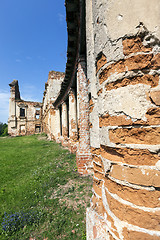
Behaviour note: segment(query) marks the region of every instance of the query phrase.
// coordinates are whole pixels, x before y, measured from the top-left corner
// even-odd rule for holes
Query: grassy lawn
[[[40,240],[49,239],[47,240],[62,239],[71,240],[86,239],[85,234],[85,215],[86,207],[89,206],[89,200],[91,196],[92,180],[87,177],[79,177],[77,172],[75,156],[54,142],[47,141],[44,136],[39,135],[11,138],[0,138],[0,240],[14,240],[33,239]]]

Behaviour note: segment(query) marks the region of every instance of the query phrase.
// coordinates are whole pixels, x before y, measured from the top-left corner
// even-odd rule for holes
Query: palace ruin
[[[50,71],[45,88],[43,103],[30,103],[21,100],[17,81],[13,81],[10,85],[11,89],[9,125],[9,135],[34,134],[39,125],[39,130],[47,133],[49,138],[61,143],[69,148],[71,152],[76,152],[78,172],[82,175],[93,174],[93,195],[91,199],[91,206],[87,210],[87,240],[136,240],[153,240],[160,239],[160,102],[160,83],[159,79],[160,73],[160,0],[91,0],[66,0],[66,10],[68,37],[67,61],[65,73]],[[34,118],[39,107],[39,119]],[[23,115],[27,114],[28,118]]]

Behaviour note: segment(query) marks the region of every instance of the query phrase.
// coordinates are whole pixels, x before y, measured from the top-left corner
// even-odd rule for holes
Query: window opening
[[[40,133],[41,131],[41,126],[35,126],[35,131],[36,133]]]
[[[20,108],[20,117],[25,117],[25,108]]]
[[[40,118],[40,108],[36,108],[35,118],[38,119]]]

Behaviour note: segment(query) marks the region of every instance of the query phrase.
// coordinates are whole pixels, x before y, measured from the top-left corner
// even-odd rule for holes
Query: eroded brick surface
[[[98,72],[100,68],[101,70],[101,66],[102,68],[107,62],[107,60],[104,54],[101,54],[98,58],[96,64],[96,71]]]
[[[158,56],[154,58],[153,55],[154,54],[148,54],[144,55],[142,54],[138,54],[140,55],[132,56],[124,60],[121,60],[116,63],[110,65],[105,69],[103,71],[100,75],[99,80],[100,84],[101,84],[111,75],[115,73],[121,73],[126,71],[141,70],[145,69],[146,68],[151,68],[153,65],[153,69],[157,68],[159,65],[159,60]],[[152,64],[151,62],[152,60]]]
[[[159,99],[159,70],[160,64],[159,59],[159,53],[153,54],[153,48],[149,46],[144,45],[144,37],[137,36],[133,36],[128,38],[125,37],[122,41],[122,50],[124,55],[121,59],[115,60],[111,63],[105,63],[106,65],[98,69],[98,77],[100,86],[97,91],[98,101],[98,106],[95,105],[99,111],[98,121],[100,132],[100,146],[91,148],[93,159],[94,179],[93,188],[94,194],[92,200],[92,208],[104,219],[109,229],[109,239],[160,239],[159,217],[160,197],[159,190],[160,160],[159,156],[160,134],[159,126],[160,122]],[[97,124],[91,117],[91,119],[91,125]],[[136,231],[137,227],[140,231]]]
[[[153,76],[155,75],[151,75],[145,74],[147,75],[133,77],[129,78],[124,78],[111,83],[107,83],[105,86],[106,90],[108,91],[114,89],[121,88],[119,87],[124,87],[128,85],[142,84],[151,85],[149,86],[154,87],[158,86],[159,80],[159,76],[157,75]]]
[[[159,127],[156,127],[152,128],[140,128],[122,129],[109,130],[110,138],[111,142],[118,143],[138,144],[144,144],[153,145],[160,144],[160,129]]]
[[[126,240],[134,239],[139,240],[145,239],[148,240],[146,239],[151,240],[159,240],[159,236],[154,235],[150,235],[146,233],[135,231],[130,231],[125,228],[123,232],[124,238]]]
[[[132,53],[143,52],[149,52],[153,50],[150,48],[145,47],[142,42],[142,39],[139,37],[134,37],[132,38],[127,38],[123,40],[123,51],[125,55],[128,55]]]
[[[144,165],[153,166],[157,163],[160,158],[159,157],[156,153],[151,153],[149,150],[145,149],[140,149],[122,148],[118,148],[103,146],[102,144],[101,149],[101,156],[109,160],[114,162],[125,163],[132,165],[137,165],[142,166]]]

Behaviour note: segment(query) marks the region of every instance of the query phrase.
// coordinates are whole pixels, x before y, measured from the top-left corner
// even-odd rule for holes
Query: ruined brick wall
[[[11,90],[10,88],[11,94],[9,105],[9,112],[8,127],[8,131],[9,135],[13,136],[28,135],[38,133],[42,132],[41,131],[41,108],[42,104],[38,102],[35,102],[25,101],[20,98],[19,86],[17,80],[15,80],[10,84]]]
[[[70,143],[69,148],[70,146],[70,151],[75,153],[77,151],[78,137],[78,133],[77,116],[77,104],[75,92],[73,89],[71,89],[69,95],[69,135]]]
[[[64,79],[64,73],[52,71],[49,74],[47,83],[45,85],[44,98],[43,96],[42,118],[43,132],[47,133],[48,137],[51,139],[55,140],[63,145],[63,146],[68,147],[71,152],[75,153],[77,149],[78,138],[77,129],[77,105],[75,93],[73,89],[70,89],[69,93],[66,96],[65,100],[61,102],[61,104],[56,109],[53,105],[57,98],[61,89],[61,85]]]
[[[159,157],[160,145],[160,83],[159,79],[160,71],[160,26],[159,15],[160,5],[159,1],[102,1],[86,1],[87,13],[87,27],[88,31],[87,40],[88,79],[91,96],[90,105],[90,133],[94,172],[93,181],[93,195],[91,201],[91,206],[87,211],[87,239],[122,239],[126,240],[137,239],[160,239],[160,227],[159,223],[160,217],[160,161]],[[94,61],[96,68],[94,69],[95,75],[90,71],[89,64],[93,66],[91,61]],[[88,37],[93,34],[94,37]]]
[[[81,175],[87,175],[92,173],[92,159],[90,149],[90,143],[89,122],[89,100],[88,83],[86,75],[86,61],[85,59],[82,55],[79,59],[77,75],[78,89],[77,87],[78,103],[78,126],[79,130],[78,135],[79,133],[78,146],[76,156],[78,171]]]
[[[58,110],[53,107],[53,103],[57,97],[60,90],[61,84],[64,78],[64,73],[54,71],[50,71],[48,76],[48,80],[46,84],[45,83],[45,88],[43,100],[42,115],[42,124],[43,132],[45,132],[51,140],[52,139],[56,139],[58,142],[59,140],[60,134],[60,130],[59,119],[57,119],[57,117],[59,110]]]

